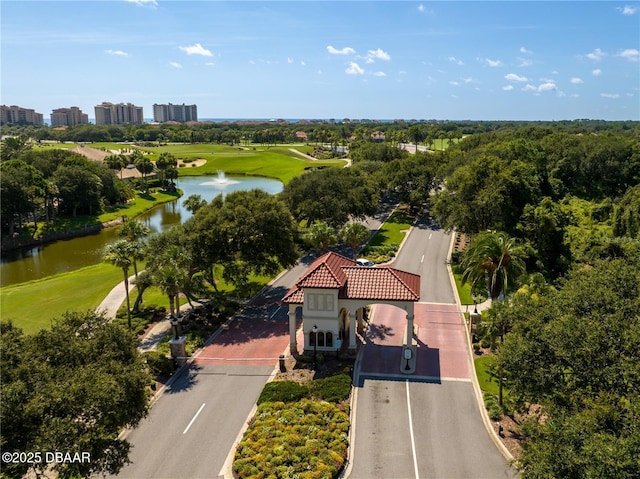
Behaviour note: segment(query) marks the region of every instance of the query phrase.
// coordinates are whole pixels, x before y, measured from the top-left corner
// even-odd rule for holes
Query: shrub
[[[351,392],[351,379],[349,375],[345,374],[340,374],[334,376],[312,381],[309,386],[312,397],[331,402],[340,402],[348,399]]]
[[[309,390],[307,386],[299,384],[293,381],[274,381],[266,384],[257,402],[258,405],[264,402],[275,402],[279,401],[284,402],[294,402],[309,396]]]
[[[494,421],[499,420],[502,416],[502,412],[501,408],[498,403],[497,398],[493,394],[485,393],[484,398],[485,406],[488,412],[490,419]]]
[[[144,357],[147,364],[151,373],[155,376],[168,376],[172,374],[174,369],[173,361],[161,352],[157,351],[149,351],[144,353]]]
[[[330,479],[335,478],[344,466],[348,444],[349,416],[333,404],[325,402],[316,402],[303,398],[300,402],[285,404],[281,402],[260,404],[257,411],[236,451],[233,470],[238,479],[250,478],[289,478]]]

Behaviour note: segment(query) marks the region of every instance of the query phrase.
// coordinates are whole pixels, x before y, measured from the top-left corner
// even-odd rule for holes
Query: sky
[[[516,120],[570,120],[577,119],[640,120],[640,1],[373,1],[275,0],[253,1],[76,0],[56,1],[4,0],[0,1],[0,103],[34,109],[48,119],[54,108],[77,106],[94,119],[94,106],[103,102],[130,103],[143,107],[145,118],[152,118],[154,103],[197,104],[198,118]]]

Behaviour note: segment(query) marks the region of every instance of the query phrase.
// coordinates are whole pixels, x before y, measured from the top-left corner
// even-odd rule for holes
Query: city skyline
[[[539,1],[396,2],[380,1],[183,1],[142,0],[82,1],[4,1],[1,5],[2,86],[0,103],[34,109],[47,117],[54,109],[75,106],[90,113],[103,101],[140,104],[149,118],[155,103],[195,104],[200,118],[337,118],[471,120],[570,120],[575,119],[640,120],[640,30],[638,2],[592,1],[553,2]]]

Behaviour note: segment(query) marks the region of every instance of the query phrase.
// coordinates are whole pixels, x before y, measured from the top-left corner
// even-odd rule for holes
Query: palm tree
[[[188,275],[185,270],[172,263],[169,263],[162,266],[154,272],[153,277],[154,284],[159,287],[162,292],[167,295],[169,301],[170,313],[171,316],[175,316],[176,310],[179,310],[179,306],[178,295],[188,280]]]
[[[137,314],[143,299],[143,295],[146,289],[153,285],[153,280],[152,275],[146,270],[141,272],[133,281],[137,289],[137,296],[134,302],[132,310],[134,314]]]
[[[150,228],[142,222],[133,220],[125,222],[118,232],[118,235],[122,238],[124,238],[130,242],[131,248],[130,254],[133,261],[134,273],[137,279],[138,274],[137,261],[143,260],[145,256],[145,245],[141,240],[150,233]]]
[[[347,224],[340,230],[339,235],[343,241],[351,246],[353,250],[354,260],[356,259],[359,245],[367,240],[371,234],[369,229],[364,224],[356,222],[352,222]]]
[[[130,255],[131,251],[130,244],[127,240],[120,240],[109,245],[106,250],[104,258],[104,261],[122,269],[124,277],[124,282],[126,297],[128,320],[128,326],[131,330],[131,317],[129,293],[128,272],[132,262]]]
[[[318,250],[321,255],[326,248],[336,245],[338,241],[333,228],[324,222],[319,222],[312,225],[304,236],[305,241]]]
[[[486,232],[479,234],[465,251],[461,264],[463,271],[462,280],[463,284],[472,283],[472,292],[476,292],[477,285],[484,281],[486,285],[488,295],[493,300],[497,299],[502,294],[506,295],[515,284],[517,280],[526,270],[524,260],[525,254],[523,248],[517,245],[515,239],[510,237],[505,232]]]

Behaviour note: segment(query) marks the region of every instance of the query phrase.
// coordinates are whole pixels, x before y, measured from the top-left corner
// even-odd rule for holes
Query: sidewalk
[[[115,318],[118,310],[126,300],[124,280],[114,287],[96,309],[96,313],[103,313],[107,318],[111,319]],[[171,325],[169,319],[164,319],[155,324],[144,336],[138,347],[139,351],[143,353],[149,351],[155,350],[160,342],[171,330]],[[131,282],[136,278],[132,275],[129,279],[129,293],[135,290],[135,286]],[[181,306],[181,311],[190,308],[188,304]]]

